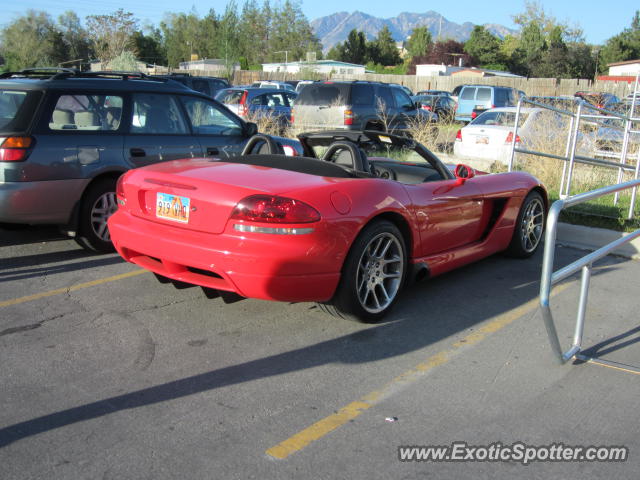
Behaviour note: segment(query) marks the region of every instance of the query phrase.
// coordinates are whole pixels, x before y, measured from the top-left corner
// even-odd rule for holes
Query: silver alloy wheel
[[[110,242],[110,235],[107,226],[107,220],[117,209],[117,200],[115,192],[106,192],[97,199],[93,205],[91,211],[91,224],[93,231],[98,238],[106,242]]]
[[[395,235],[385,232],[374,237],[366,246],[359,260],[356,281],[358,299],[363,308],[370,313],[378,313],[386,309],[393,301],[399,290],[404,272],[404,259],[403,250],[399,240]]]
[[[521,240],[523,249],[527,252],[531,252],[535,250],[539,243],[542,237],[544,216],[544,206],[542,202],[539,198],[534,198],[524,207],[526,208],[522,217],[522,221],[520,227]]]

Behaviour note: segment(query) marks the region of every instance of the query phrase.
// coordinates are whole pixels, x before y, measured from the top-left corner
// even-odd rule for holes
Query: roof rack
[[[81,72],[75,69],[65,68],[48,67],[46,68],[38,68],[26,69],[19,72],[7,72],[0,75],[0,78],[45,78],[49,80],[58,80],[68,78],[108,78],[126,80],[134,79],[135,80],[148,80],[158,82],[166,82],[167,78],[156,77],[150,76],[140,72],[114,71],[103,71]]]
[[[50,67],[40,67],[38,68],[32,68],[26,69],[16,72],[6,72],[0,75],[0,78],[31,78],[29,77],[38,78],[46,78],[61,74],[72,75],[78,71],[70,68]]]

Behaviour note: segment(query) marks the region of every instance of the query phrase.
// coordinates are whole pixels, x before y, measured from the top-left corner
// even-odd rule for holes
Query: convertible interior
[[[266,135],[258,134],[250,139],[240,156],[224,159],[227,163],[242,163],[337,178],[380,178],[392,180],[407,184],[416,184],[453,178],[451,173],[429,150],[411,139],[376,131],[363,132],[325,132],[305,133],[298,136],[303,148],[304,156],[300,157],[285,156],[281,146],[272,138]]]

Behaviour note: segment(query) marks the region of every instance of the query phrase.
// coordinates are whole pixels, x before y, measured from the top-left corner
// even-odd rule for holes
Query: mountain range
[[[414,13],[404,12],[395,17],[386,19],[375,17],[359,11],[349,12],[341,12],[319,18],[309,22],[314,33],[321,42],[325,52],[337,44],[346,40],[350,31],[354,29],[364,32],[368,40],[373,40],[386,24],[397,43],[406,40],[414,28],[420,26],[427,26],[434,40],[441,39],[453,39],[459,41],[466,41],[470,36],[475,24],[470,22],[459,24],[449,21],[440,14],[434,11],[429,11],[425,13]],[[490,32],[500,38],[515,34],[515,30],[496,24],[484,24],[483,26]]]

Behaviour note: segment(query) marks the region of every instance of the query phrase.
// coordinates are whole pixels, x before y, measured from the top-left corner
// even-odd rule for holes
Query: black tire
[[[340,281],[334,296],[328,303],[318,303],[321,310],[336,317],[368,323],[374,323],[381,320],[393,306],[397,300],[406,276],[407,264],[406,246],[402,234],[392,222],[380,220],[367,225],[356,239],[349,252],[344,264]]]
[[[84,195],[80,206],[79,215],[78,231],[75,238],[76,242],[89,251],[100,253],[110,253],[116,251],[111,241],[106,222],[111,215],[117,210],[117,203],[115,191],[116,179],[102,179],[90,186]]]
[[[510,256],[517,258],[528,258],[534,254],[542,241],[546,219],[546,207],[542,195],[536,191],[531,191],[524,200],[520,209],[514,228],[513,236],[510,244],[505,253]]]

